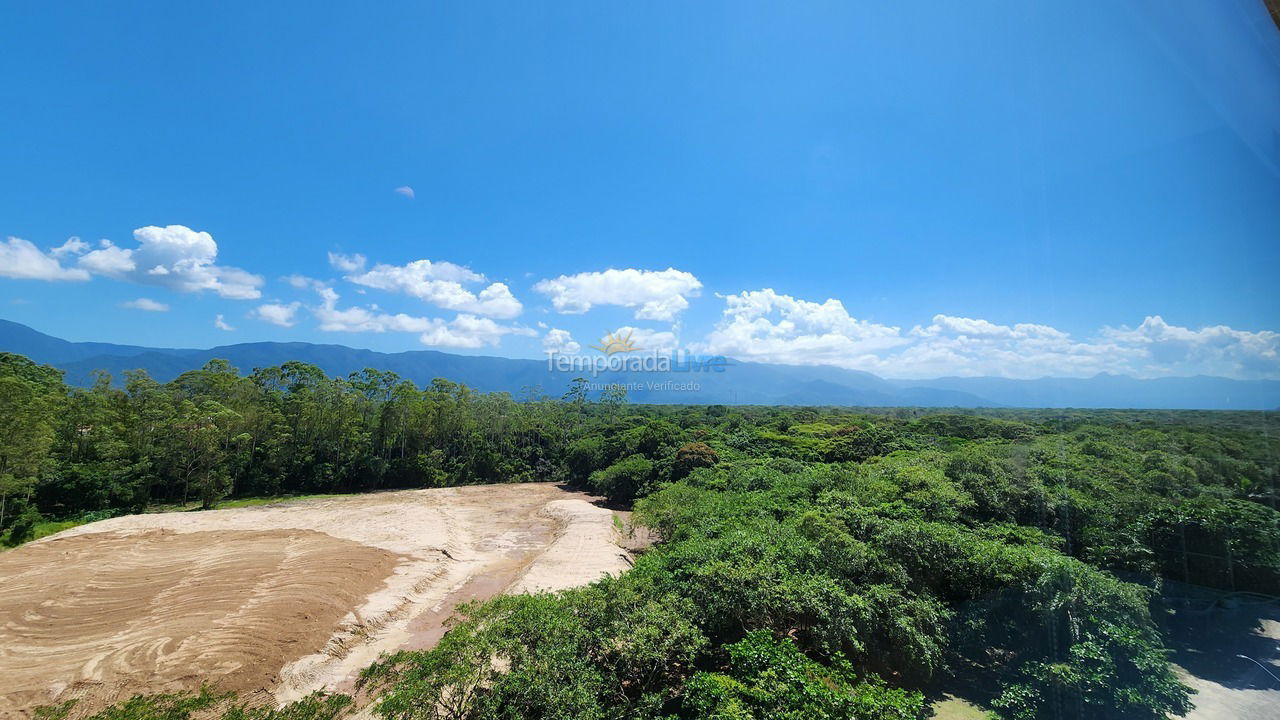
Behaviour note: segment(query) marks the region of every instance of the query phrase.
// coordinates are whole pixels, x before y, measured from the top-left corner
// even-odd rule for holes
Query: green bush
[[[695,469],[713,466],[719,462],[719,456],[710,446],[702,442],[690,442],[683,445],[677,450],[672,470],[672,478],[677,480],[686,476]]]
[[[670,701],[706,641],[687,619],[691,608],[679,598],[654,597],[621,580],[607,580],[590,587],[557,595],[509,596],[461,608],[459,621],[432,651],[403,652],[384,658],[361,674],[361,687],[385,690],[376,708],[381,717],[397,720],[495,720],[508,718],[574,720],[578,719],[652,717]]]
[[[922,693],[888,687],[876,677],[859,678],[847,662],[836,656],[829,667],[808,658],[788,639],[777,640],[767,631],[753,631],[740,641],[724,648],[730,659],[724,672],[699,672],[689,682],[682,703],[686,716],[715,720],[913,720],[923,713]]]
[[[628,502],[646,493],[654,475],[654,464],[642,455],[635,454],[592,474],[589,480],[589,485],[594,492],[603,495],[611,501]]]
[[[44,519],[34,508],[28,508],[10,525],[8,535],[5,542],[10,546],[17,546],[34,538],[36,526]]]

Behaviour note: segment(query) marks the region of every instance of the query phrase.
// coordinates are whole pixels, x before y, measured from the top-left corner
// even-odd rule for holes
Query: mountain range
[[[1251,410],[1280,408],[1280,380],[1242,380],[1207,376],[1140,379],[1103,373],[1089,378],[1014,379],[994,377],[950,377],[925,380],[890,380],[865,372],[826,366],[796,366],[730,361],[722,372],[604,373],[590,380],[597,384],[626,383],[631,402],[650,403],[823,405],[868,406],[1224,409]],[[103,370],[118,379],[126,369],[145,369],[157,380],[165,382],[214,358],[224,358],[243,372],[292,360],[312,363],[332,375],[344,375],[368,367],[393,371],[423,387],[439,376],[484,391],[504,391],[520,397],[530,387],[558,397],[579,373],[550,371],[546,361],[485,356],[467,356],[428,350],[386,353],[329,344],[261,342],[227,345],[204,349],[175,349],[61,340],[15,322],[0,320],[0,351],[16,353],[63,370],[69,384],[84,386],[92,384],[95,371]]]

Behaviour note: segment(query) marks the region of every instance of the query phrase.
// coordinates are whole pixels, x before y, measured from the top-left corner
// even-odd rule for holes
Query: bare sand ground
[[[0,717],[28,717],[34,706],[73,697],[82,698],[77,710],[99,707],[135,693],[197,688],[202,679],[245,694],[285,703],[318,689],[349,689],[357,672],[384,651],[432,646],[443,633],[442,623],[459,603],[500,593],[559,589],[584,584],[629,567],[609,510],[593,504],[592,498],[545,483],[391,492],[214,511],[126,516],[79,527],[0,555]]]

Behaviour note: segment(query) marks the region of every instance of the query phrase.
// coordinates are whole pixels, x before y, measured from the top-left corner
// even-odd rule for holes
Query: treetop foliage
[[[1280,595],[1280,515],[1277,511],[1278,417],[1263,413],[792,408],[770,407],[628,406],[619,392],[598,403],[581,387],[558,400],[531,389],[522,401],[439,380],[425,389],[373,369],[339,379],[297,362],[243,375],[217,361],[163,385],[131,372],[120,390],[104,380],[90,389],[67,389],[53,370],[0,354],[0,409],[8,430],[0,439],[0,478],[8,507],[0,531],[23,532],[20,519],[136,511],[155,503],[215,503],[223,497],[441,486],[483,482],[552,481],[587,488],[634,510],[663,539],[622,576],[553,595],[501,597],[464,608],[436,649],[385,656],[362,675],[363,687],[381,694],[375,711],[388,719],[611,718],[913,718],[922,715],[925,691],[959,681],[1002,718],[1162,718],[1187,712],[1193,699],[1170,669],[1159,590],[1170,581]],[[317,703],[311,712],[346,711]]]

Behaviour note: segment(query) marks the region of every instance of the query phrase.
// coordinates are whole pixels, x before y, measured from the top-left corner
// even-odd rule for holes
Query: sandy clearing
[[[82,695],[80,707],[100,706],[116,697],[157,690],[194,689],[202,677],[243,692],[270,691],[280,703],[319,689],[349,689],[356,673],[384,651],[431,646],[442,633],[441,625],[459,603],[504,592],[565,588],[624,571],[630,562],[617,545],[612,513],[591,503],[591,497],[544,483],[390,492],[213,511],[126,516],[75,528],[0,556],[0,717],[26,717],[34,704]]]
[[[615,574],[630,565],[629,555],[617,542],[621,539],[613,523],[613,513],[607,509],[573,500],[555,500],[544,506],[540,513],[557,525],[560,529],[547,551],[537,556],[510,588],[508,592],[551,592],[588,583],[606,574]],[[600,552],[599,548],[608,548],[609,552]]]
[[[177,533],[171,530],[152,530],[131,535],[112,533],[81,535],[35,545],[22,553],[6,553],[0,561],[0,715],[47,703],[66,692],[88,706],[109,702],[121,693],[159,692],[198,687],[200,677],[216,677],[227,689],[254,690],[275,683],[280,667],[292,657],[291,648],[323,646],[351,607],[380,586],[400,559],[393,553],[305,530]]]

